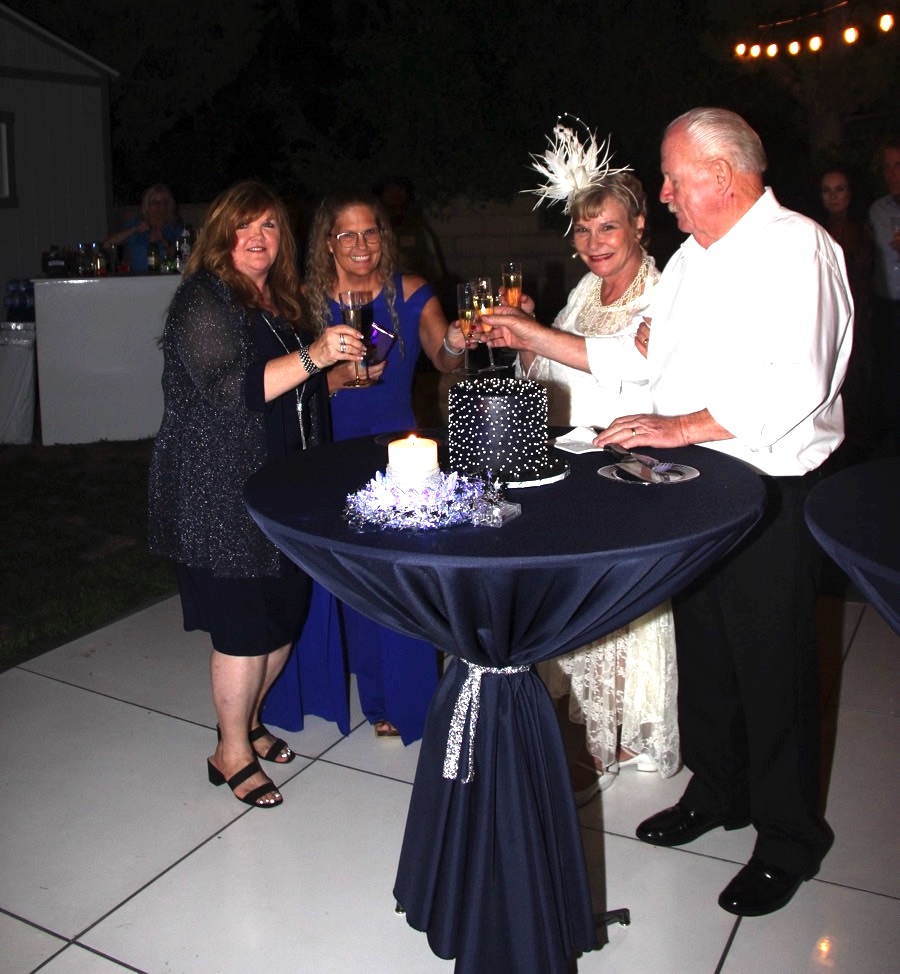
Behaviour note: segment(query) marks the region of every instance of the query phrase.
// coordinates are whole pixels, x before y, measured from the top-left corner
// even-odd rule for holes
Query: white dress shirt
[[[777,476],[801,475],[818,467],[843,440],[843,411],[839,394],[851,348],[853,310],[842,250],[816,222],[780,206],[769,188],[726,235],[704,250],[693,238],[687,239],[665,268],[646,315],[653,320],[648,359],[654,413],[675,416],[704,409],[735,438],[701,444],[742,459],[762,473]]]

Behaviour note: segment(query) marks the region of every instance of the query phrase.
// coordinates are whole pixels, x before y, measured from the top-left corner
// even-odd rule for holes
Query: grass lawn
[[[175,592],[174,574],[169,562],[150,556],[146,549],[147,475],[152,442],[148,441],[49,446],[0,446],[0,639],[0,670],[5,669]]]

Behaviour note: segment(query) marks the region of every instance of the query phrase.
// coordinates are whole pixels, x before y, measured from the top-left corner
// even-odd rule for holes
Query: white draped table
[[[164,412],[161,382],[163,358],[158,342],[163,331],[167,310],[181,277],[174,274],[72,279],[36,279],[35,286],[37,372],[42,443],[51,444],[144,439],[156,435]]]

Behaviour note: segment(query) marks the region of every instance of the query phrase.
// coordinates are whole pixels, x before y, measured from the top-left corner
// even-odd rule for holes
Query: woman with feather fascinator
[[[649,409],[650,397],[643,349],[650,335],[642,318],[659,273],[641,243],[646,225],[646,196],[640,183],[627,168],[612,169],[608,142],[601,142],[576,119],[584,138],[560,119],[542,156],[532,156],[533,166],[545,182],[531,192],[550,204],[560,202],[569,216],[574,253],[588,269],[549,328],[533,319],[534,300],[523,294],[520,309],[503,306],[494,312],[490,343],[518,350],[517,375],[542,382],[548,389],[550,425],[602,427],[614,417]],[[676,705],[677,691],[674,628],[668,601],[627,626],[565,656],[542,663],[538,669],[557,702],[577,803],[583,806],[612,783],[623,768],[660,772],[666,778],[680,769],[680,755]],[[613,345],[632,346],[633,358],[629,374],[609,374],[608,355]],[[585,725],[584,734],[572,724]]]

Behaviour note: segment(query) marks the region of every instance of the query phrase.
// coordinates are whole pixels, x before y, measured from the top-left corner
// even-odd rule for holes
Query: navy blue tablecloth
[[[333,444],[267,466],[247,482],[246,506],[267,535],[311,575],[348,604],[389,627],[430,642],[459,659],[449,666],[432,704],[422,744],[394,893],[413,927],[426,931],[435,954],[456,959],[458,974],[565,974],[567,959],[597,945],[577,818],[552,703],[530,664],[572,650],[633,620],[681,589],[740,540],[760,516],[765,498],[760,479],[743,464],[719,453],[695,447],[653,453],[700,470],[696,480],[657,486],[621,484],[596,475],[606,454],[565,455],[572,474],[559,483],[507,492],[509,499],[522,504],[522,514],[499,529],[463,526],[421,533],[351,529],[342,516],[345,497],[386,467],[387,446],[368,438]],[[473,767],[467,761],[471,722],[464,725],[458,777],[443,776],[448,739],[461,691],[472,686],[473,665],[490,668],[523,667],[523,671],[482,675]]]
[[[823,548],[870,601],[896,632],[900,635],[900,504],[898,500],[900,477],[900,458],[894,457],[849,467],[823,480],[812,489],[806,503],[805,514],[808,526]]]

